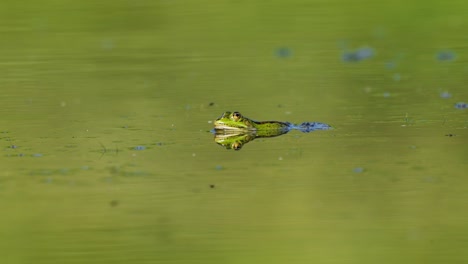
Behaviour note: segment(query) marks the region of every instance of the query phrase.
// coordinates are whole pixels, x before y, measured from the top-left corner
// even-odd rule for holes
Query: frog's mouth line
[[[247,128],[243,127],[236,127],[230,126],[223,124],[216,124],[215,127],[215,129],[232,130],[248,130]]]
[[[254,129],[246,127],[241,127],[243,126],[236,127],[231,125],[227,125],[221,122],[217,122],[216,124],[215,122],[215,129],[222,130],[241,130],[245,131],[254,130]]]

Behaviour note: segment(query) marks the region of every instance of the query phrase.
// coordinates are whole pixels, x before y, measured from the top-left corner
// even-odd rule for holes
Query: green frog
[[[298,125],[287,122],[275,121],[255,121],[244,116],[240,113],[227,111],[222,116],[215,120],[214,125],[215,142],[229,149],[239,150],[243,145],[257,138],[274,137],[287,133],[292,130],[299,130],[306,133],[317,130],[328,130],[332,127],[324,123],[314,122],[304,122]]]

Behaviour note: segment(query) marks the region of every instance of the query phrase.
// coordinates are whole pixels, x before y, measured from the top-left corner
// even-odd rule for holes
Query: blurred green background
[[[464,1],[206,1],[51,1],[4,1],[0,2],[0,139],[2,151],[0,158],[0,263],[385,263],[468,263],[467,135],[468,65],[466,60],[468,37],[468,4]],[[212,121],[227,110],[238,111],[255,120],[274,120],[294,122],[319,121],[333,125],[335,129],[304,134],[296,131],[273,139],[258,139],[238,151],[224,149],[213,142]]]

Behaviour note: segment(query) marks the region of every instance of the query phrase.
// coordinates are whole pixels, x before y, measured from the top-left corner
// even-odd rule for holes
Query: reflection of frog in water
[[[237,134],[235,133],[230,134],[228,133],[225,134],[216,132],[215,137],[215,142],[218,144],[223,146],[227,149],[240,150],[244,144],[248,143],[256,138],[255,133],[250,132]]]
[[[313,122],[305,122],[298,125],[295,125],[288,122],[272,121],[255,121],[243,116],[238,112],[226,112],[214,122],[215,130],[215,142],[224,146],[228,149],[238,150],[245,144],[257,138],[266,137],[273,137],[288,133],[291,130],[295,129],[304,132],[310,132],[316,130],[327,130],[332,128],[328,125],[323,123]]]

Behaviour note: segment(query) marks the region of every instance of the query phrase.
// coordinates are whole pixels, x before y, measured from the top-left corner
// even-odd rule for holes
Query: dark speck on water
[[[117,200],[112,200],[111,202],[110,200],[110,205],[111,207],[115,207],[115,206],[119,205],[119,201]]]
[[[357,167],[353,169],[353,172],[356,173],[361,173],[365,170],[361,167]]]
[[[459,102],[455,104],[455,108],[460,109],[464,109],[468,108],[468,104],[464,102]]]
[[[396,63],[392,61],[387,62],[385,64],[385,68],[390,70],[395,68],[396,67]]]
[[[455,60],[456,56],[456,54],[454,52],[446,50],[442,51],[440,51],[436,56],[437,60],[442,61],[451,61]]]
[[[358,62],[363,60],[372,58],[373,57],[375,52],[374,51],[372,48],[366,47],[362,47],[353,52],[347,52],[343,53],[342,58],[343,61],[348,62]]]
[[[214,187],[215,189],[215,185],[214,184],[210,184],[209,187],[213,189]]]
[[[276,56],[280,58],[287,58],[292,56],[292,52],[291,49],[290,49],[286,47],[281,47],[276,50]]]

